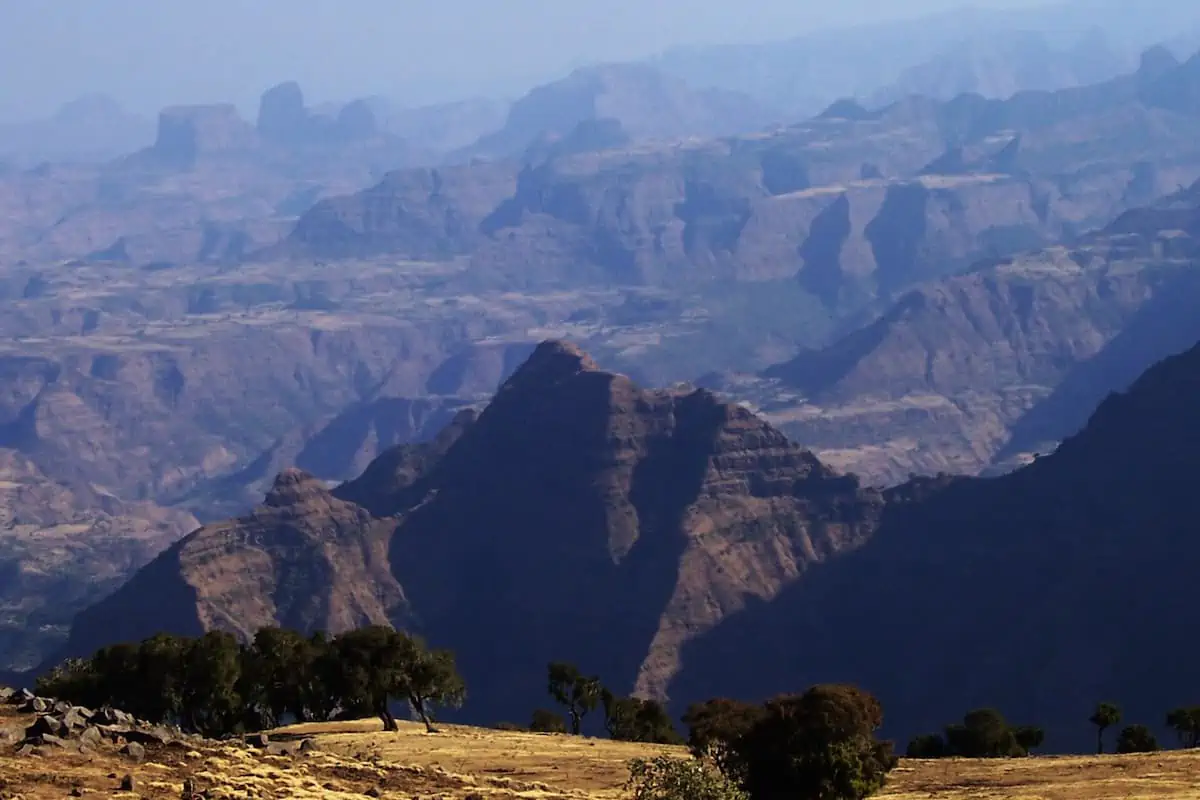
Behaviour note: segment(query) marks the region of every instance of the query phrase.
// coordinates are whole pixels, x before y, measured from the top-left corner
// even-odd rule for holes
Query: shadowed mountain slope
[[[1100,698],[1118,699],[1127,719],[1155,722],[1190,695],[1192,685],[1187,646],[1177,634],[1200,623],[1200,614],[1183,589],[1200,566],[1191,477],[1200,469],[1200,453],[1193,444],[1200,433],[1200,346],[1152,367],[1127,393],[1107,398],[1082,432],[1066,441],[1056,453],[1001,479],[960,479],[921,504],[898,503],[895,489],[880,528],[866,546],[815,571],[811,577],[683,650],[684,672],[671,688],[673,698],[726,694],[753,696],[832,679],[856,682],[878,694],[892,722],[890,732],[904,736],[936,730],[972,707],[996,706],[1010,718],[1046,726],[1050,748],[1084,748],[1095,742],[1085,720]],[[728,661],[719,674],[701,666],[728,653],[758,652],[770,641],[772,658]]]

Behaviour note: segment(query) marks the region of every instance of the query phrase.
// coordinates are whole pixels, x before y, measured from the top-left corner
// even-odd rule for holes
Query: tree
[[[1166,718],[1166,725],[1176,731],[1181,745],[1186,748],[1194,748],[1200,745],[1200,707],[1181,707],[1169,712]]]
[[[716,698],[689,706],[682,719],[688,730],[687,743],[694,757],[710,759],[725,775],[735,779],[738,769],[732,745],[748,731],[765,714],[762,706],[724,698]]]
[[[554,733],[566,733],[567,727],[561,715],[556,712],[546,709],[537,709],[533,712],[530,727],[531,732]]]
[[[457,671],[453,653],[446,650],[427,651],[422,640],[412,637],[405,637],[407,641],[403,650],[402,677],[402,689],[429,732],[435,732],[432,716],[434,705],[445,705],[457,708],[461,706],[466,696],[465,684]]]
[[[181,689],[181,713],[189,728],[212,738],[237,730],[242,720],[243,703],[238,691],[241,674],[241,648],[234,635],[221,631],[210,631],[188,645],[184,653]]]
[[[1000,712],[994,709],[987,708],[970,711],[966,714],[962,724],[947,726],[945,733],[948,755],[969,758],[1000,758],[1025,754],[1018,743],[1014,732]]]
[[[327,667],[331,673],[328,677],[344,708],[379,716],[386,731],[398,731],[398,725],[390,710],[390,700],[405,696],[405,686],[402,672],[407,644],[403,635],[387,626],[371,626],[341,633],[333,639],[330,654],[332,661]]]
[[[308,706],[316,654],[310,640],[295,632],[274,627],[259,629],[245,654],[242,695],[248,711],[248,718],[256,719],[259,728],[277,728],[289,714],[298,721],[309,721],[313,715]]]
[[[1097,727],[1097,754],[1103,754],[1103,734],[1106,729],[1119,723],[1121,718],[1121,712],[1116,705],[1109,703],[1100,703],[1089,719],[1091,723]]]
[[[635,759],[629,763],[630,775],[625,788],[635,800],[747,800],[747,795],[733,782],[701,761],[660,756],[650,760]]]
[[[674,727],[667,711],[660,702],[632,697],[618,697],[605,688],[602,692],[602,704],[605,716],[605,727],[612,739],[622,741],[668,744],[679,744],[683,741]]]
[[[1021,726],[1014,729],[1014,736],[1017,744],[1025,754],[1029,754],[1042,746],[1046,734],[1042,728],[1034,726]]]
[[[1155,736],[1147,726],[1138,724],[1125,727],[1118,735],[1115,752],[1122,754],[1134,753],[1155,752],[1159,750],[1159,746]]]
[[[583,717],[589,712],[595,709],[601,698],[602,688],[598,677],[584,677],[576,665],[560,662],[555,662],[548,665],[548,691],[555,701],[566,708],[571,720],[571,732],[579,736]]]
[[[817,685],[803,694],[777,697],[766,704],[762,715],[732,746],[736,773],[744,789],[756,800],[782,800],[795,797],[808,797],[820,800],[861,800],[883,787],[888,772],[897,766],[891,743],[878,740],[875,735],[882,723],[882,708],[874,697],[851,685]]]
[[[938,759],[947,755],[947,747],[944,738],[937,734],[929,734],[914,737],[908,745],[906,751],[906,757],[913,759]]]

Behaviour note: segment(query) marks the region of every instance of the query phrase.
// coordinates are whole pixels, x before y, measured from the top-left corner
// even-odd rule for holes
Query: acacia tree
[[[594,676],[584,676],[576,665],[562,662],[554,662],[548,665],[548,691],[555,701],[565,707],[570,718],[572,734],[579,736],[583,717],[595,708],[600,701],[603,690],[599,678]]]
[[[1103,745],[1103,734],[1106,729],[1119,723],[1121,719],[1121,712],[1116,705],[1109,703],[1100,703],[1089,719],[1090,723],[1097,727],[1097,753],[1102,754],[1104,750]]]
[[[433,722],[433,706],[438,705],[460,707],[466,696],[465,684],[457,671],[453,653],[446,650],[427,651],[422,640],[415,637],[406,637],[402,673],[403,689],[411,705],[425,725],[428,732],[436,732]]]

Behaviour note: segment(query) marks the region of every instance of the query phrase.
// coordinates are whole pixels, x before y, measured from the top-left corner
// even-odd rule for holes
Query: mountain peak
[[[504,388],[518,385],[533,384],[546,385],[556,383],[586,372],[599,372],[600,368],[588,354],[575,344],[564,340],[553,340],[545,340],[537,346],[529,357],[506,382]]]
[[[289,467],[280,472],[276,478],[272,487],[264,499],[264,505],[270,507],[280,507],[293,505],[317,494],[325,494],[327,490],[323,482],[311,474],[301,469],[294,467]]]

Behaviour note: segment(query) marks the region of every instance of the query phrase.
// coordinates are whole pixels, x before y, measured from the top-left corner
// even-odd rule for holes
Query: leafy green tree
[[[782,800],[786,798],[807,797],[823,800],[860,800],[879,790],[885,783],[887,773],[897,765],[891,743],[878,740],[875,735],[882,723],[882,708],[874,697],[851,685],[817,685],[803,694],[777,697],[765,705],[763,715],[732,746],[742,787],[756,800]]]
[[[1097,753],[1102,754],[1104,750],[1103,743],[1103,734],[1106,729],[1119,723],[1121,719],[1121,712],[1116,705],[1109,703],[1100,703],[1089,719],[1090,723],[1097,727]]]
[[[660,756],[651,760],[635,759],[629,763],[630,774],[626,788],[635,800],[748,800],[746,793],[718,771],[714,770],[703,761]]]
[[[104,704],[106,698],[101,689],[99,678],[92,660],[71,658],[56,666],[49,672],[37,678],[35,685],[36,694],[43,697],[51,697],[61,699],[76,705],[92,707]]]
[[[241,674],[241,648],[234,635],[221,631],[210,631],[188,645],[184,656],[181,689],[181,710],[188,727],[205,735],[214,737],[235,731],[244,717],[242,700],[238,692]]]
[[[945,733],[948,755],[970,758],[1000,758],[1025,754],[1018,744],[1014,732],[1000,712],[994,709],[978,709],[967,713],[962,724],[947,726]]]
[[[681,744],[683,740],[675,729],[668,713],[660,702],[632,697],[618,697],[605,688],[602,692],[602,704],[604,712],[606,729],[613,740],[666,744]]]
[[[565,707],[570,718],[572,735],[580,735],[582,720],[585,715],[596,708],[601,699],[602,687],[598,678],[593,676],[584,676],[574,664],[555,662],[548,665],[548,692],[556,702]]]
[[[709,759],[727,776],[738,780],[738,766],[732,745],[765,715],[762,706],[724,698],[716,698],[689,706],[682,719],[688,730],[687,743],[692,754],[698,758]]]
[[[184,710],[187,655],[196,642],[185,637],[161,633],[142,641],[136,648],[136,696],[131,699],[131,705],[118,706],[144,719],[156,721],[181,721]],[[112,675],[113,679],[124,682],[124,677]]]
[[[304,696],[305,688],[312,682],[313,658],[309,640],[296,632],[274,627],[266,627],[257,632],[252,643],[246,650],[242,672],[243,684],[241,690],[247,709],[259,728],[272,728],[281,725],[289,714],[299,721],[307,721],[309,717]]]
[[[1119,733],[1116,744],[1116,752],[1120,754],[1156,752],[1160,749],[1156,738],[1147,726],[1137,724],[1126,727]]]
[[[1175,730],[1182,746],[1186,748],[1194,748],[1200,745],[1200,707],[1181,707],[1169,712],[1166,718],[1167,726]]]
[[[400,728],[390,710],[390,700],[404,696],[404,685],[402,669],[407,644],[403,635],[387,626],[370,626],[341,633],[332,640],[326,668],[328,672],[325,679],[331,682],[334,693],[341,701],[342,707],[357,714],[364,712],[379,716],[386,731],[396,731]]]
[[[530,727],[531,732],[554,733],[566,733],[567,729],[566,723],[561,715],[554,711],[546,709],[537,709],[533,712]]]
[[[906,750],[906,757],[913,759],[939,759],[947,755],[947,747],[944,738],[937,734],[928,734],[915,737],[909,743]]]
[[[1017,744],[1024,754],[1030,754],[1037,749],[1040,748],[1044,741],[1045,735],[1044,729],[1034,726],[1021,726],[1014,729],[1013,733]]]
[[[434,707],[438,705],[460,708],[466,697],[466,686],[457,671],[453,653],[446,650],[428,651],[421,639],[413,637],[405,637],[406,641],[403,651],[403,661],[401,667],[401,689],[429,732],[434,732],[433,717]]]

